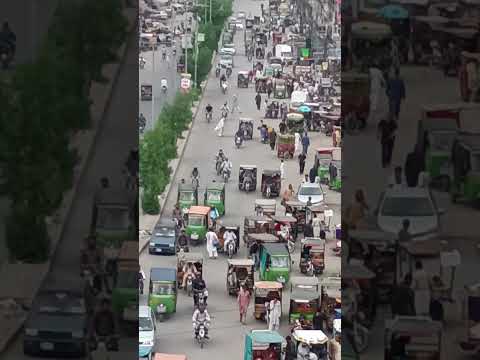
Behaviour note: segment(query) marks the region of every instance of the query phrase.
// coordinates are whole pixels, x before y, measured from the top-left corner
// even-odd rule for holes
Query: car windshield
[[[428,198],[424,197],[391,197],[385,199],[382,210],[381,215],[385,216],[402,217],[429,216],[434,216],[434,211],[432,205]]]
[[[201,215],[190,214],[188,220],[188,225],[195,226],[200,226],[204,225],[204,217]]]
[[[208,191],[207,194],[207,201],[221,201],[221,192],[219,191]]]
[[[313,196],[322,195],[322,192],[320,187],[301,187],[299,191],[299,195],[306,196]]]
[[[193,201],[194,199],[194,194],[193,192],[183,191],[184,192],[180,192],[179,199],[181,201]]]
[[[138,272],[132,271],[120,270],[118,274],[117,284],[117,288],[121,288],[126,289],[136,288],[138,285]]]
[[[73,298],[67,294],[59,293],[57,294],[39,295],[39,296],[34,307],[38,313],[70,316],[77,315],[85,315],[85,308],[82,299]]]
[[[158,283],[153,282],[152,287],[152,293],[158,295],[171,295],[175,293],[175,290],[173,285],[172,284]]]
[[[139,331],[151,331],[153,330],[153,326],[152,322],[150,318],[140,317],[139,318]]]
[[[129,212],[128,208],[109,207],[105,206],[101,206],[98,208],[97,221],[97,228],[100,228],[108,230],[121,230],[128,229],[130,224],[129,219]]]
[[[275,256],[271,257],[271,267],[274,268],[284,268],[288,267],[288,257],[282,256]]]

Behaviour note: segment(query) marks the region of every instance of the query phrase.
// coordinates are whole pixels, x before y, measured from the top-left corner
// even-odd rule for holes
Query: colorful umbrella
[[[408,10],[403,7],[399,5],[387,5],[380,9],[379,14],[381,16],[387,19],[406,19],[410,16]]]
[[[298,110],[298,111],[302,113],[306,113],[311,112],[311,108],[309,106],[303,105],[299,107]]]

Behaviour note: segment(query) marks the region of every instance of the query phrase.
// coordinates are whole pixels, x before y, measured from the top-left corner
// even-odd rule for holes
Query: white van
[[[155,347],[156,329],[156,321],[155,314],[149,306],[139,306],[139,357],[145,358],[150,360]]]

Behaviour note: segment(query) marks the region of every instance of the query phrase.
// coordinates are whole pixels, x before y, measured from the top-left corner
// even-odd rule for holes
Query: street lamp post
[[[152,42],[152,76],[151,83],[152,89],[151,87],[152,95],[151,119],[151,123],[152,129],[153,129],[155,121],[155,113],[154,115],[155,109],[155,94],[154,90],[155,78],[155,46]]]

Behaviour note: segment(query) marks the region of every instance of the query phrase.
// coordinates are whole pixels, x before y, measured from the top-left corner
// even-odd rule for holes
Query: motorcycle
[[[207,340],[206,336],[208,325],[209,327],[208,322],[201,322],[196,324],[196,339],[202,349]]]
[[[208,123],[210,123],[212,119],[212,114],[211,110],[209,113],[207,110],[206,115],[207,124]]]
[[[185,291],[188,297],[192,296],[193,289],[192,284],[193,286],[193,276],[192,274],[188,274],[187,276],[186,283]]]
[[[270,198],[271,196],[272,191],[271,190],[271,186],[269,183],[266,187],[266,198]]]
[[[218,66],[215,71],[215,76],[218,78],[220,75],[221,70],[220,69]]]
[[[197,176],[192,176],[192,187],[196,190],[198,190],[199,184],[199,177]]]
[[[230,170],[226,168],[225,167],[222,171],[222,177],[225,183],[227,183],[229,179],[230,175]]]
[[[236,136],[235,139],[235,144],[238,150],[238,147],[239,149],[242,144],[242,142],[243,142],[241,137],[240,136]]]
[[[234,241],[230,241],[227,245],[226,252],[227,254],[229,259],[233,259],[232,258],[235,252],[235,245]]]
[[[225,82],[223,82],[221,86],[222,89],[222,93],[225,94],[227,93],[228,87],[227,83]]]
[[[208,292],[208,291],[206,288],[202,290],[193,290],[194,308],[196,308],[201,305],[207,306]]]
[[[227,77],[230,78],[231,74],[232,76],[232,71],[231,67],[227,67],[226,72]]]

